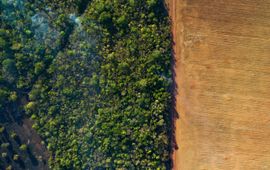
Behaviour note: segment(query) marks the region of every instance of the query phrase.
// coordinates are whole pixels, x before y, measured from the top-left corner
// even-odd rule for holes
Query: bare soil
[[[260,0],[255,1],[247,0],[168,0],[169,11],[173,25],[172,31],[174,39],[174,54],[175,63],[174,67],[176,88],[175,97],[175,108],[180,117],[175,120],[175,135],[177,146],[173,154],[174,170],[255,170],[270,170],[270,56],[270,12],[270,1]]]
[[[0,124],[5,127],[5,131],[0,134],[0,144],[8,143],[10,147],[6,148],[0,147],[0,153],[8,153],[6,158],[0,157],[0,169],[4,169],[10,165],[12,165],[13,169],[19,170],[28,169],[32,170],[36,169],[41,170],[49,170],[48,163],[49,153],[44,145],[42,145],[42,140],[32,127],[32,121],[24,117],[22,112],[16,112],[16,110],[12,110],[12,112],[8,113],[4,113],[0,114]],[[27,150],[21,150],[20,147],[23,144],[27,146]],[[19,155],[19,159],[14,161],[14,155]],[[17,136],[12,137],[13,132]]]

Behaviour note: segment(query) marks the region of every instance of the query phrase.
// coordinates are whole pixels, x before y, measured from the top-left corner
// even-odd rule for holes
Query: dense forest
[[[170,169],[171,165],[170,157],[171,149],[171,87],[172,83],[171,62],[171,44],[170,23],[163,0],[0,0],[0,7],[0,150],[0,169],[35,169],[35,164],[29,163],[29,159],[34,157],[37,164],[48,159],[48,169],[57,169]],[[29,119],[34,130],[42,138],[41,145],[48,152],[49,158],[45,156],[35,157],[33,146],[28,144],[26,140],[19,139],[24,135],[18,128],[24,124],[23,119]]]

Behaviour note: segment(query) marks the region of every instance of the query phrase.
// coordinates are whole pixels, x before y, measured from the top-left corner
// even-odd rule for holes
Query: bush
[[[15,102],[16,101],[18,97],[17,98],[17,93],[15,92],[11,92],[9,98],[10,101]]]
[[[8,154],[5,152],[4,152],[1,154],[2,158],[7,158]]]
[[[18,148],[22,151],[26,151],[27,149],[27,145],[25,144],[23,144]]]
[[[6,149],[11,145],[8,143],[2,143],[1,146],[1,148]]]
[[[11,132],[10,136],[12,136],[10,137],[14,139],[18,136],[17,135],[15,132]]]
[[[0,133],[3,133],[5,131],[5,127],[4,126],[0,126]]]
[[[17,154],[15,154],[14,156],[13,154],[13,159],[14,161],[18,161],[20,158],[21,157]]]
[[[5,59],[2,63],[2,68],[3,76],[5,79],[7,81],[11,83],[13,83],[17,78],[17,73],[16,64],[14,60],[12,59]]]
[[[12,170],[12,166],[10,165],[5,169],[8,170]]]
[[[36,105],[35,104],[34,102],[29,102],[29,103],[25,105],[25,108],[26,112],[30,112],[34,110]]]

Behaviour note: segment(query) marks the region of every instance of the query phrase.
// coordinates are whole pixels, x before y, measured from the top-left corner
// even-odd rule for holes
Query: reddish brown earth
[[[270,10],[270,0],[168,0],[169,10],[172,20],[173,28],[175,59],[175,82],[177,87],[176,92],[176,109],[179,115],[179,119],[175,120],[175,134],[178,147],[175,151],[173,157],[175,170],[270,170]]]
[[[21,169],[40,170],[49,170],[48,163],[47,163],[49,156],[48,152],[44,145],[41,144],[41,139],[37,133],[32,128],[32,121],[28,119],[20,118],[14,118],[13,116],[12,121],[5,122],[5,131],[0,136],[0,144],[5,143],[9,143],[10,145],[9,149],[0,148],[1,153],[8,153],[7,159],[0,159],[0,169],[4,169],[10,165],[12,165],[13,169],[17,170]],[[22,151],[18,148],[23,144],[27,145],[27,151]],[[16,153],[20,157],[19,161],[13,161],[13,157]],[[11,137],[12,132],[14,132],[18,135],[14,138]],[[4,117],[0,117],[0,119]]]
[[[49,153],[42,141],[40,137],[32,127],[33,122],[24,115],[24,113],[18,110],[18,106],[14,105],[13,109],[10,109],[3,113],[0,113],[0,126],[5,128],[0,134],[0,145],[1,143],[0,152],[0,170],[5,169],[10,166],[15,170],[25,169],[34,170],[48,170],[49,168],[47,162],[49,158]],[[27,145],[26,151],[19,148],[23,145]],[[19,155],[19,159],[14,161],[14,155]],[[6,144],[7,143],[10,145],[7,147],[3,147],[2,144]],[[25,104],[25,98],[23,98],[22,101],[23,104],[19,104],[21,105]],[[6,157],[2,157],[2,153],[6,153],[7,155]]]

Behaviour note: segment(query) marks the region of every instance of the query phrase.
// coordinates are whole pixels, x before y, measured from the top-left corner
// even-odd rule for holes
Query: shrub
[[[13,102],[15,102],[16,101],[18,97],[17,98],[17,93],[15,92],[11,92],[10,97],[9,95],[9,100]]]
[[[15,154],[14,156],[13,154],[13,159],[14,161],[18,161],[20,158],[21,157],[17,154]]]
[[[16,64],[14,60],[12,59],[5,59],[2,63],[2,68],[3,76],[5,79],[7,81],[11,83],[13,83],[17,78],[17,73]]]
[[[8,154],[5,152],[4,152],[1,154],[2,158],[7,158]]]
[[[1,146],[1,148],[6,149],[11,145],[8,143],[2,143]]]
[[[3,133],[5,131],[5,127],[4,126],[0,126],[0,133]]]
[[[26,151],[27,149],[27,145],[25,144],[23,144],[18,148],[22,151]]]
[[[15,132],[11,132],[10,136],[12,136],[10,137],[14,139],[18,136],[17,135]]]
[[[12,165],[10,165],[5,169],[8,170],[12,170]]]

